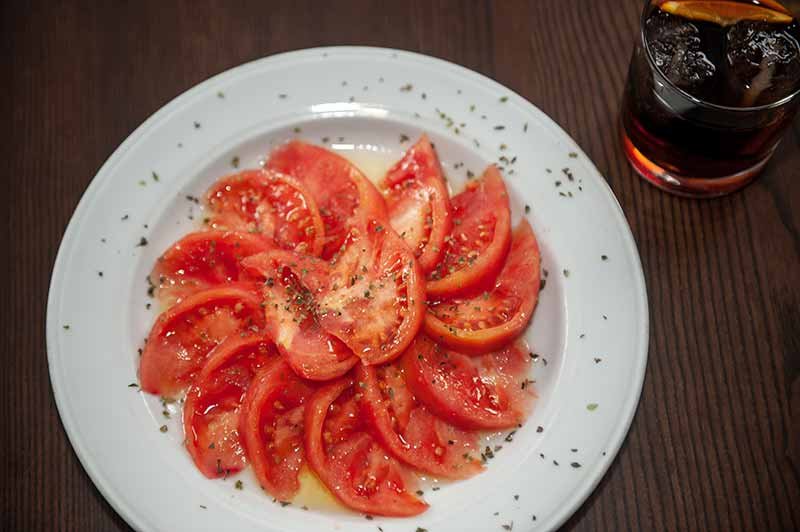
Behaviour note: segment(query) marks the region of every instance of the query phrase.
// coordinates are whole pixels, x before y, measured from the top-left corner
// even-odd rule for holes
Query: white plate
[[[576,144],[551,120],[523,98],[485,77],[442,60],[389,49],[343,47],[314,49],[273,56],[229,70],[184,93],[148,119],[109,158],[84,194],[64,235],[52,277],[48,303],[47,342],[52,385],[63,425],[84,467],[110,504],[137,530],[376,531],[414,531],[418,526],[434,532],[499,530],[513,521],[515,531],[553,529],[565,521],[595,488],[620,446],[636,409],[646,365],[649,311],[638,252],[623,214],[606,182]],[[215,178],[231,171],[231,160],[238,156],[240,168],[256,166],[272,146],[294,136],[327,143],[376,176],[397,157],[423,130],[434,140],[453,190],[461,189],[467,170],[477,173],[501,156],[516,221],[528,206],[549,276],[527,339],[542,359],[533,367],[539,397],[533,415],[477,477],[425,492],[431,509],[414,519],[387,519],[325,509],[308,511],[272,503],[248,472],[243,475],[245,490],[234,490],[234,479],[209,481],[196,470],[181,444],[182,434],[175,415],[165,421],[159,401],[127,385],[137,381],[138,350],[157,312],[148,308],[145,277],[159,253],[198,222],[202,209],[186,196],[200,196]],[[166,421],[168,433],[158,431]]]

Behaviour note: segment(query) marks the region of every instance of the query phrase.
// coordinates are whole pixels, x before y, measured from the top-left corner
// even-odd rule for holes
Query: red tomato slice
[[[357,168],[344,158],[326,149],[296,140],[288,143],[274,151],[267,162],[267,167],[292,176],[305,185],[319,207],[325,231],[325,241],[322,258],[330,258],[338,251],[347,235],[349,227],[356,224],[362,215],[370,219],[386,220],[386,210],[382,197],[375,187]]]
[[[255,376],[243,402],[239,430],[242,435],[246,453],[262,488],[278,499],[284,501],[291,499],[299,488],[298,475],[305,461],[303,432],[305,403],[314,391],[309,384],[298,378],[285,362],[278,359],[261,369]]]
[[[415,488],[414,479],[406,468],[395,459],[371,436],[360,412],[359,404],[363,399],[363,394],[358,391],[352,379],[345,378],[326,385],[318,390],[307,403],[305,419],[305,438],[308,463],[319,478],[343,504],[353,509],[370,514],[402,517],[416,515],[426,510],[428,505],[412,494]]]
[[[272,251],[246,258],[243,263],[246,268],[261,275],[265,280],[263,291],[267,333],[274,341],[287,362],[297,374],[311,380],[327,380],[342,376],[357,363],[358,359],[342,341],[327,332],[319,325],[314,310],[312,290],[316,291],[327,279],[327,263],[281,250]]]
[[[247,279],[242,270],[240,262],[243,258],[273,248],[272,244],[256,235],[238,232],[212,231],[202,231],[189,234],[177,242],[159,257],[150,276],[150,281],[156,285],[158,298],[168,306],[192,294],[218,285]]]
[[[392,229],[374,221],[357,228],[353,228],[343,246],[343,250],[333,261],[328,283],[316,299],[320,325],[340,339],[366,364],[379,364],[392,360],[401,354],[420,329],[425,311],[424,279],[418,264],[410,250]]]
[[[407,386],[403,369],[393,364],[378,367],[360,366],[357,371],[359,382],[364,384],[363,391],[364,395],[363,408],[374,428],[376,437],[394,456],[421,471],[446,478],[466,478],[480,472],[482,468],[479,458],[480,452],[476,434],[458,429],[433,415],[415,399]]]
[[[478,357],[472,357],[442,348],[424,335],[419,335],[406,352],[402,360],[409,388],[433,413],[459,427],[466,429],[501,429],[514,427],[524,419],[528,411],[530,402],[535,395],[532,387],[533,381],[529,380],[530,356],[521,346],[512,345],[500,351]]]
[[[390,224],[412,250],[425,274],[430,272],[439,261],[443,253],[445,237],[451,232],[452,224],[450,200],[440,164],[435,152],[426,135],[423,135],[413,147],[406,152],[403,158],[390,169],[380,186],[386,202]]]
[[[479,180],[469,182],[465,190],[451,199],[453,224],[452,231],[445,239],[442,259],[428,276],[427,292],[429,296],[441,297],[457,295],[478,290],[481,286],[490,285],[501,268],[510,243],[510,211],[508,195],[502,178],[496,166],[490,165]]]
[[[258,332],[264,325],[264,319],[256,284],[238,283],[202,291],[188,297],[159,316],[151,330],[140,360],[140,372],[141,388],[147,392],[169,397],[173,397],[182,391],[193,379],[204,363],[209,352],[226,338],[247,331]]]
[[[434,301],[429,301],[424,327],[428,335],[447,346],[465,353],[485,353],[502,347],[520,335],[531,319],[537,302],[540,284],[540,255],[538,245],[530,224],[524,219],[514,231],[510,252],[493,288],[480,296]]]
[[[317,205],[308,189],[295,178],[272,171],[259,169],[244,171],[218,180],[208,192],[206,199],[210,218],[208,223],[211,228],[243,231],[259,234],[274,241],[279,247],[315,255],[321,252],[324,241],[324,227]]]
[[[259,335],[234,335],[223,342],[214,349],[188,391],[184,405],[183,419],[186,448],[203,474],[210,478],[225,476],[243,469],[246,464],[245,454],[240,441],[239,424],[240,407],[254,374],[278,354],[271,340]]]

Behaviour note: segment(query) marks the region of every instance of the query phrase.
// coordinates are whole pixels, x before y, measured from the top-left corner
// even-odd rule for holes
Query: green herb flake
[[[278,95],[280,99],[285,99],[287,98],[287,94],[282,93]]]
[[[527,132],[528,128],[528,123],[526,122],[523,127],[523,132]]]
[[[595,411],[598,407],[599,405],[596,403],[590,403],[586,405],[587,410],[590,411]]]
[[[134,382],[135,383],[131,383],[127,386],[130,388],[138,388],[139,386],[138,384]]]
[[[225,97],[225,95],[223,91],[218,91],[217,94],[216,94],[219,99],[224,99]]]
[[[508,100],[508,96],[504,96],[498,99],[502,103],[506,103]]]
[[[202,505],[199,505],[200,508],[206,510],[207,508],[206,506],[201,504]]]
[[[573,462],[569,465],[571,465],[571,467],[576,468],[576,469],[581,467],[581,464],[577,462]]]
[[[160,432],[165,433],[169,430],[168,429],[167,425],[163,425],[159,428]]]
[[[413,86],[411,83],[407,83],[407,84],[402,86],[399,90],[402,92],[410,92],[413,90]]]
[[[294,127],[293,130],[294,133],[297,134],[301,133],[302,131],[303,130],[299,127]]]
[[[139,180],[138,182],[139,186],[145,187],[147,184],[145,180]]]
[[[154,171],[152,171],[151,176],[154,182],[159,182],[160,179],[158,174]]]
[[[243,483],[241,480],[237,480],[235,484],[235,489],[239,490],[243,490]]]
[[[576,158],[578,157],[578,153],[576,152],[571,152],[567,155],[571,158]]]
[[[239,156],[234,156],[231,160],[231,162],[230,163],[233,168],[238,168],[239,166],[240,160]]]
[[[564,277],[569,277],[570,275],[570,271],[568,269],[564,269],[563,272]]]
[[[530,206],[526,204],[524,207],[524,210],[526,214],[529,214],[531,210],[531,208]]]
[[[505,530],[509,531],[513,529],[513,521],[511,521],[511,522],[507,524],[503,524],[502,527]]]
[[[409,141],[410,140],[408,136],[404,134],[401,134],[400,137],[400,143],[404,143]]]
[[[595,358],[593,359],[596,364],[600,363],[602,360],[602,358],[597,357],[593,357]]]
[[[505,128],[505,126],[501,125],[497,125],[492,129],[499,131],[504,130]]]
[[[600,256],[602,261],[606,261],[608,260],[608,256],[604,254]]]
[[[193,125],[195,129],[200,129],[201,127],[201,123],[197,121],[195,121],[194,120]]]
[[[416,532],[428,532],[428,530],[424,528],[420,527],[417,527],[415,531]]]
[[[143,247],[148,245],[148,241],[145,237],[141,237],[136,247]]]

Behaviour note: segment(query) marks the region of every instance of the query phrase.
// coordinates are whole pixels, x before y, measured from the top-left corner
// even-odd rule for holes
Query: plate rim
[[[404,58],[416,61],[437,63],[469,78],[515,96],[523,106],[582,157],[584,163],[600,177],[601,186],[613,205],[612,211],[620,227],[623,246],[629,251],[632,260],[634,295],[643,311],[639,316],[635,364],[631,369],[634,382],[623,403],[619,421],[609,435],[610,447],[597,462],[591,473],[591,481],[582,483],[556,508],[548,521],[537,524],[545,529],[557,529],[576,513],[594,491],[605,476],[623,444],[638,409],[647,368],[649,341],[649,304],[646,283],[636,240],[619,201],[604,176],[573,138],[547,114],[520,94],[485,75],[442,58],[402,49],[366,46],[325,46],[293,50],[261,57],[235,66],[205,79],[179,94],[160,107],[131,132],[96,171],[77,204],[63,233],[53,265],[47,300],[45,325],[48,372],[52,391],[61,423],[70,443],[84,470],[107,502],[128,525],[138,530],[147,530],[147,519],[125,502],[117,487],[112,485],[92,458],[86,443],[76,431],[63,388],[59,386],[56,373],[57,355],[56,293],[64,273],[64,265],[71,253],[72,244],[80,221],[84,218],[92,200],[109,176],[116,163],[127,154],[135,142],[192,96],[206,91],[221,79],[256,68],[265,63],[326,53],[402,54]]]

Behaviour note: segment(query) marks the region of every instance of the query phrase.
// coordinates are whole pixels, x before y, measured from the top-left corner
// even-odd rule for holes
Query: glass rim
[[[758,106],[740,107],[725,106],[709,102],[696,97],[674,84],[655,62],[650,50],[645,33],[645,28],[646,16],[649,15],[649,9],[652,5],[652,0],[647,0],[640,18],[640,36],[650,67],[656,71],[672,89],[676,90],[680,95],[689,100],[696,105],[720,111],[735,113],[741,113],[756,112],[775,109],[786,105],[792,102],[796,97],[800,96],[800,87],[788,95],[774,102]],[[795,16],[795,21],[799,20]]]

